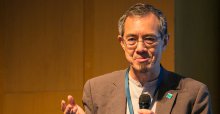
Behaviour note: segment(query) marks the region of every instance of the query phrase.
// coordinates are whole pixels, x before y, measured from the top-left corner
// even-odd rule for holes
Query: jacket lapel
[[[165,69],[161,68],[164,70],[162,70],[163,76],[161,85],[158,91],[157,103],[156,108],[156,113],[159,114],[170,114],[172,111],[172,109],[174,105],[176,98],[178,94],[178,91],[180,87],[179,88],[179,83],[181,79],[179,77],[175,76],[175,74],[165,70]]]
[[[112,82],[112,85],[114,89],[114,92],[112,94],[112,98],[111,102],[112,100],[111,106],[109,106],[111,114],[126,114],[126,104],[125,89],[125,69],[123,73],[122,72],[120,76],[118,76],[118,78]]]
[[[174,102],[178,93],[176,92],[178,91],[169,90],[171,91],[166,92],[162,99],[161,100],[157,102],[156,111],[157,114],[170,114],[173,107]]]
[[[164,70],[162,70],[163,76],[160,88],[159,87],[157,100],[156,113],[159,114],[170,114],[174,105],[176,98],[178,95],[179,85],[181,78],[177,76],[175,76],[175,74],[165,70],[165,69],[161,68]],[[125,71],[126,73],[125,69],[118,77],[117,79],[112,82],[112,86],[114,89],[111,96],[112,96],[112,99],[109,108],[109,113],[112,114],[126,114],[126,104],[125,85]]]

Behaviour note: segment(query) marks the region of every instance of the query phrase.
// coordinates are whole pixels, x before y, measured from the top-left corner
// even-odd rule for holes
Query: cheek
[[[156,49],[154,48],[150,48],[149,50],[148,48],[148,53],[150,57],[154,56],[156,53]]]
[[[159,47],[155,49],[154,52],[154,56],[156,60],[160,60],[160,59],[162,55],[162,48]]]
[[[152,48],[148,50],[149,54],[151,57],[154,57],[158,58],[161,54],[162,52],[161,47],[157,46],[159,47]]]
[[[133,62],[133,59],[134,51],[130,50],[125,50],[127,49],[124,50],[126,59],[131,62],[132,60]]]
[[[159,50],[157,47],[152,48],[148,49],[148,51],[147,51],[150,57],[152,58],[156,58],[158,54]]]
[[[134,53],[134,50],[129,50],[125,49],[125,53],[127,57],[128,56],[133,57]]]

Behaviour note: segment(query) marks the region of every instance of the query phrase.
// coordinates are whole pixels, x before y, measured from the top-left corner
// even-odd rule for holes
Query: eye
[[[134,45],[137,41],[137,39],[133,37],[128,37],[126,41],[128,45]]]
[[[150,44],[155,43],[157,39],[156,37],[150,36],[148,37],[144,37],[143,39],[145,43]]]
[[[128,38],[127,37],[127,41],[136,41],[136,38],[132,37]]]

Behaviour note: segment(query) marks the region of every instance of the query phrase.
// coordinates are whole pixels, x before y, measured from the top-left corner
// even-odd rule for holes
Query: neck
[[[143,72],[145,73],[135,70],[131,65],[130,69],[129,74],[134,80],[138,81],[143,85],[148,82],[150,82],[157,79],[159,75],[160,71],[160,67],[154,69],[146,72]]]

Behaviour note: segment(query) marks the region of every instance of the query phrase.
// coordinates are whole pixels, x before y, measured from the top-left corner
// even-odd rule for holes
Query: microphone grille
[[[151,102],[151,98],[149,94],[141,94],[139,98],[139,108],[142,109],[148,109],[150,106]]]

